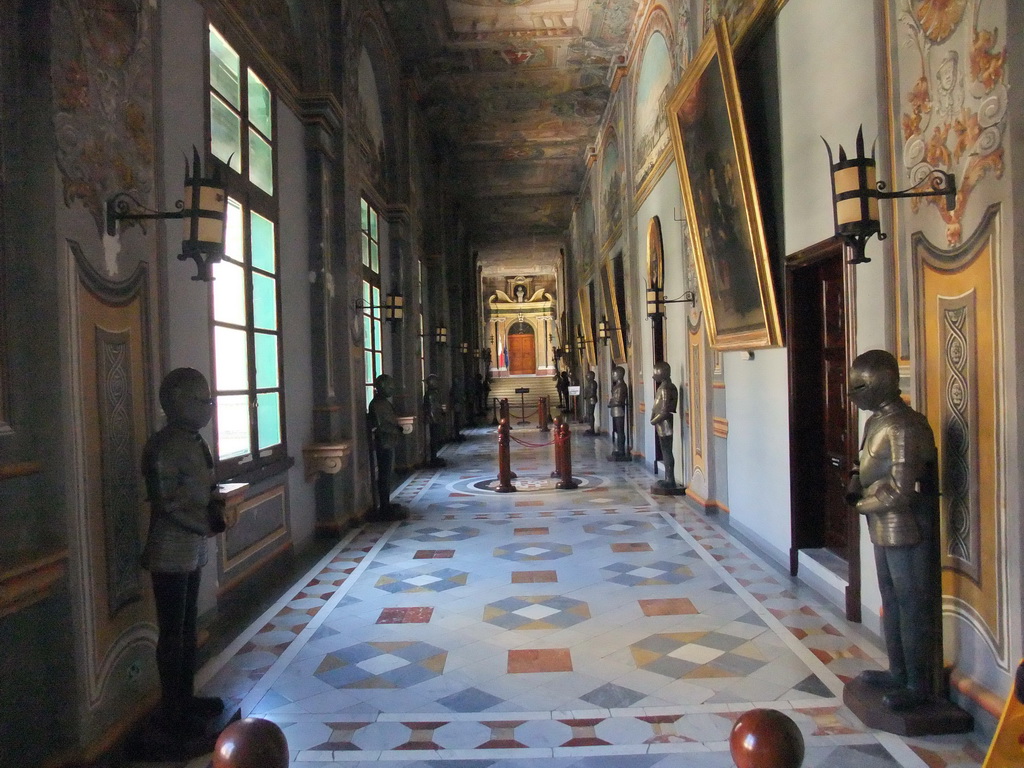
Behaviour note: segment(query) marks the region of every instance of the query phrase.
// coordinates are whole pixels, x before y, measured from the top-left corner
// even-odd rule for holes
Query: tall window
[[[212,299],[216,444],[216,455],[223,478],[285,458],[282,374],[279,261],[277,242],[278,203],[274,191],[273,99],[270,90],[216,29],[209,27],[209,63],[210,152],[219,163],[228,191],[227,226],[224,259],[213,267]]]
[[[368,405],[373,396],[373,380],[383,372],[382,329],[382,307],[380,281],[379,214],[366,199],[361,199],[362,299],[363,343],[366,401]]]

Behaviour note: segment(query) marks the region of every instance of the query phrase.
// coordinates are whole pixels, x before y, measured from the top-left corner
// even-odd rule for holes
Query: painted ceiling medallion
[[[508,49],[501,51],[501,56],[506,62],[513,66],[527,63],[535,54],[531,51],[527,50]]]

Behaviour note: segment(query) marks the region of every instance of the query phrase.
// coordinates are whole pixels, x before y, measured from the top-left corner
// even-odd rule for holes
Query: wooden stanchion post
[[[562,453],[560,433],[561,415],[554,418],[553,426],[554,444],[554,468],[550,475],[553,478],[560,478],[562,474]]]
[[[561,452],[562,456],[561,468],[562,472],[560,482],[556,484],[556,489],[564,490],[569,489],[576,489],[579,485],[579,481],[573,478],[572,473],[571,446],[571,433],[568,421],[566,420],[561,423],[557,433],[561,438],[562,448]],[[556,436],[556,448],[558,444],[558,436]]]
[[[507,419],[503,418],[499,423],[498,432],[498,485],[495,490],[499,493],[515,492],[517,489],[511,484],[510,453],[510,428]]]
[[[548,421],[548,400],[546,396],[538,398],[538,430],[544,432],[549,432]]]

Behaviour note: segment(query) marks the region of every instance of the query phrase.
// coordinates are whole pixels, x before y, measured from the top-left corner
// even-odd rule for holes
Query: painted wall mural
[[[667,102],[671,92],[673,69],[669,46],[664,35],[656,30],[649,38],[637,81],[634,108],[633,135],[633,177],[635,188],[640,189],[659,157],[669,146],[667,111]]]
[[[947,212],[942,197],[912,201],[915,213],[922,206],[934,206],[945,223],[946,244],[953,247],[964,240],[963,221],[972,195],[986,177],[1001,178],[1004,168],[1003,138],[1007,100],[1005,76],[1006,48],[995,21],[983,22],[986,0],[897,0],[898,41],[902,49],[912,53],[901,58],[900,92],[903,104],[900,125],[903,168],[912,185],[936,168],[956,174],[958,190],[956,209]]]
[[[65,205],[82,204],[95,221],[98,235],[104,234],[104,203],[108,196],[125,190],[145,202],[152,193],[154,146],[152,118],[152,95],[153,70],[151,36],[152,9],[140,0],[61,0],[54,8],[54,38],[65,42],[53,48],[52,74],[55,92],[54,132]]]
[[[606,135],[601,168],[601,212],[602,244],[606,244],[621,227],[622,217],[622,185],[624,169],[617,136],[614,130],[610,129]]]

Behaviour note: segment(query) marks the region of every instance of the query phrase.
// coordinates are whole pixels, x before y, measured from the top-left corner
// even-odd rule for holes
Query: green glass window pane
[[[368,217],[369,209],[367,201],[365,199],[361,199],[361,208],[360,212],[361,218],[361,228],[363,232],[368,231],[369,226],[368,223]]]
[[[268,139],[272,139],[272,119],[270,91],[252,71],[248,69],[248,115],[250,123],[255,127]]]
[[[274,231],[274,223],[253,211],[250,218],[250,222],[252,253],[252,267],[269,272],[276,272],[276,261]]]
[[[278,345],[278,337],[273,334],[256,333],[254,337],[255,345],[256,373],[256,387],[260,389],[275,388],[279,386]]]
[[[379,248],[377,243],[371,240],[369,246],[370,253],[369,266],[372,272],[379,273]]]
[[[372,335],[373,330],[372,325],[372,320],[369,316],[365,315],[363,317],[363,345],[372,349],[373,336]]]
[[[241,123],[239,116],[224,102],[215,95],[211,95],[211,152],[218,158],[226,163],[230,162],[230,167],[238,172],[241,168],[241,141],[240,137]]]
[[[209,29],[210,61],[210,84],[230,103],[237,109],[240,108],[240,64],[238,55],[212,25]]]
[[[246,312],[244,270],[238,265],[225,260],[212,264],[212,274],[214,278],[212,283],[213,297],[213,318],[215,322],[229,323],[237,325],[245,325],[246,319]]]
[[[273,151],[270,145],[265,141],[254,131],[250,129],[249,134],[249,177],[252,182],[269,194],[273,195]]]
[[[369,253],[369,241],[365,234],[361,234],[361,258],[363,266],[369,266],[370,262]]]
[[[226,210],[225,245],[225,256],[241,263],[244,257],[243,216],[242,205],[236,200],[229,197]]]
[[[216,397],[216,409],[217,451],[219,460],[248,455],[251,451],[251,446],[249,396],[245,395],[232,395]]]
[[[371,286],[369,282],[363,280],[362,287],[363,285],[362,296],[364,305],[368,306],[372,304],[371,299]]]
[[[244,330],[215,326],[214,331],[214,387],[216,391],[237,390],[248,390],[248,375],[247,338]]]
[[[369,212],[369,230],[371,239],[375,241],[379,241],[378,232],[378,216],[376,211],[371,208]]]
[[[383,373],[382,357],[382,353],[378,352],[375,355],[375,376]]]
[[[253,272],[252,277],[253,305],[253,323],[256,328],[268,330],[277,330],[277,312],[276,279]]]
[[[376,319],[373,321],[374,327],[374,343],[373,347],[378,351],[382,349],[382,323],[380,319]]]
[[[371,385],[375,376],[373,365],[373,352],[370,350],[364,350],[364,381],[367,385]]]
[[[371,286],[371,305],[375,308],[371,311],[374,316],[379,318],[381,315],[381,292],[379,287],[375,286]]]
[[[373,387],[368,385],[365,389],[364,394],[366,406],[368,407],[369,402],[371,401],[374,395]]]
[[[281,443],[281,425],[280,394],[276,392],[262,393],[257,395],[257,413],[258,449],[261,450],[272,447]]]

